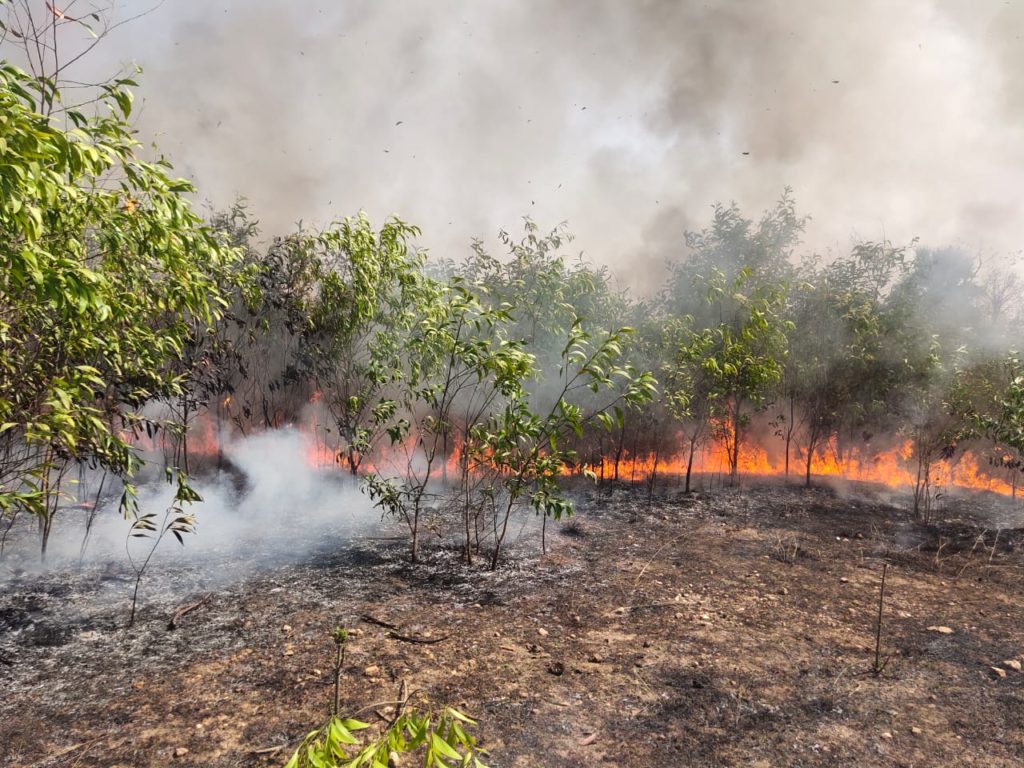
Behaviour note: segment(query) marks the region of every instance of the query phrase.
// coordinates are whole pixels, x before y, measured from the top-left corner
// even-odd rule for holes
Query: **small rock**
[[[292,631],[292,627],[290,625],[286,624],[282,626],[282,632],[286,633],[290,633]]]
[[[893,737],[892,733],[887,731],[882,733],[881,736],[882,739],[891,740]]]
[[[601,663],[605,660],[601,655],[596,653],[591,653],[588,658],[588,662],[593,663]]]
[[[369,677],[377,677],[380,673],[380,667],[376,665],[371,665],[364,668],[363,672],[364,676]]]
[[[189,749],[185,747],[179,747],[174,750],[174,755],[177,759],[183,757],[189,753]]]
[[[538,628],[537,633],[542,637],[547,637],[549,633],[546,629],[542,628]]]
[[[1002,679],[1006,677],[1006,671],[999,667],[993,667],[989,667],[994,676],[998,679]]]
[[[935,632],[941,634],[953,634],[954,630],[947,626],[933,626],[926,627],[928,631]]]
[[[784,587],[779,590],[779,594],[782,595],[787,595],[790,593],[789,592],[788,588]]]
[[[1002,661],[1003,666],[1018,672],[1022,671],[1022,665],[1021,661],[1014,659]]]
[[[845,577],[841,577],[839,581],[841,582],[839,583],[848,583],[849,581],[849,579]],[[891,739],[891,734],[890,737]]]
[[[920,735],[923,733],[922,729],[916,726],[912,726],[910,730],[913,735]]]
[[[553,661],[548,665],[547,669],[549,673],[556,676],[560,676],[564,674],[565,668],[563,663],[559,661]]]
[[[289,645],[284,649],[282,656],[293,656],[295,651],[293,646]]]

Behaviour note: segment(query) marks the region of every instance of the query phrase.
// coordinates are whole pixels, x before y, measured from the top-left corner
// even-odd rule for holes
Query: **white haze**
[[[663,259],[680,255],[683,229],[704,226],[711,202],[736,199],[749,215],[758,215],[790,184],[802,211],[814,216],[805,238],[808,250],[845,249],[852,236],[959,245],[983,254],[1019,252],[1024,211],[1024,45],[1024,3],[923,0],[824,3],[802,0],[697,2],[693,0],[498,0],[487,2],[360,0],[339,3],[274,0],[172,0],[106,39],[86,64],[97,76],[132,61],[143,66],[139,125],[217,207],[245,194],[268,234],[282,231],[301,218],[317,224],[365,208],[376,220],[395,212],[425,228],[423,241],[438,256],[461,257],[472,235],[490,237],[528,213],[547,226],[566,218],[590,258],[609,265],[633,288],[657,284]],[[125,2],[124,16],[149,6]]]
[[[196,532],[185,536],[183,547],[168,533],[160,543],[152,563],[203,561],[207,563],[221,561],[232,573],[301,559],[379,527],[380,516],[353,479],[337,471],[319,471],[307,462],[308,437],[287,428],[238,439],[226,446],[225,457],[237,468],[239,476],[223,473],[217,478],[197,479],[194,485],[204,500],[184,507],[196,517]],[[128,566],[125,549],[130,527],[117,510],[117,498],[100,508],[86,552],[85,563]],[[61,509],[51,539],[45,568],[61,568],[78,561],[85,512],[78,509]],[[40,568],[37,538],[30,527],[20,528],[17,541],[8,544],[7,570]],[[155,522],[159,524],[173,501],[173,488],[164,482],[142,485],[138,495],[139,511],[156,513]],[[143,560],[155,541],[152,537],[131,539],[131,551],[136,560]]]

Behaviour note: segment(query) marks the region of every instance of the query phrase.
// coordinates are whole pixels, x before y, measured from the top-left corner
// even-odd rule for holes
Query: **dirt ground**
[[[870,497],[767,486],[689,496],[624,489],[582,493],[576,518],[548,529],[549,553],[540,557],[535,535],[524,536],[498,573],[459,564],[455,548],[435,542],[422,566],[405,564],[405,545],[385,531],[324,545],[303,561],[269,566],[213,591],[158,572],[134,629],[124,629],[125,602],[101,602],[94,597],[116,574],[25,575],[0,583],[0,764],[14,766],[282,766],[300,737],[324,718],[332,693],[332,628],[342,624],[353,630],[344,678],[343,709],[377,721],[404,682],[430,700],[458,706],[475,718],[492,766],[1019,766],[1024,764],[1024,592],[1024,526],[993,519],[981,497],[949,507],[945,523],[927,526]],[[881,641],[885,670],[872,674],[882,564],[888,563]],[[206,595],[210,598],[168,631],[168,616]],[[401,634],[439,643],[406,643],[363,615],[399,627]]]

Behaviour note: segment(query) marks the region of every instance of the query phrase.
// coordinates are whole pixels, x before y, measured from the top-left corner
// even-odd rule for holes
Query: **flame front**
[[[925,468],[918,466],[913,441],[907,440],[893,449],[875,452],[868,449],[856,449],[840,452],[834,439],[812,458],[811,477],[827,477],[883,485],[893,488],[911,488],[923,481]],[[1015,469],[1007,465],[990,467],[968,449],[952,458],[934,461],[927,468],[927,479],[930,486],[985,491],[1016,498]],[[653,471],[660,475],[686,475],[689,457],[685,453],[655,459],[654,454],[633,456],[624,451],[617,464],[617,477],[622,480],[639,481],[649,479]],[[754,442],[741,444],[737,467],[738,474],[746,476],[787,477],[785,458],[772,458],[764,447]],[[697,448],[693,461],[694,475],[728,474],[731,468],[725,443],[713,442]],[[609,478],[616,476],[616,460],[606,457],[587,467],[602,477]],[[788,477],[800,477],[805,468],[806,453],[798,450],[791,456]]]
[[[1017,496],[1017,470],[1010,457],[996,448],[989,460],[970,450],[958,451],[952,458],[936,460],[925,466],[919,464],[912,440],[906,440],[890,448],[879,450],[866,446],[842,449],[834,437],[814,453],[810,475],[883,485],[892,488],[913,488],[926,481],[931,488],[957,488],[990,492],[1013,498]],[[603,479],[643,482],[655,476],[681,476],[686,474],[689,461],[685,441],[680,437],[681,450],[673,455],[633,454],[625,450],[618,458],[607,456],[564,469],[564,474],[571,475],[587,468]],[[806,470],[806,451],[799,447],[792,449],[788,470],[781,450],[770,450],[752,437],[741,443],[736,472],[742,476],[802,478]],[[425,463],[416,435],[410,435],[399,445],[381,444],[369,456],[361,457],[360,471],[400,475],[411,461],[422,473]],[[307,464],[319,470],[342,469],[345,465],[344,457],[329,432],[311,418],[292,426],[305,436]],[[200,415],[189,430],[188,450],[191,457],[218,456],[228,435],[228,428],[218,428],[216,421],[209,412]],[[726,442],[711,440],[696,448],[692,463],[693,476],[728,475],[731,470]],[[443,455],[440,449],[430,468],[430,476],[437,479],[456,479],[461,471],[462,445],[454,437]]]

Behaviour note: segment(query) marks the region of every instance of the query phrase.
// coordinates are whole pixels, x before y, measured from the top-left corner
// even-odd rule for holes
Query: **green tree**
[[[635,331],[627,326],[594,339],[576,322],[570,330],[561,353],[554,384],[557,396],[545,400],[551,406],[541,405],[524,388],[514,390],[507,406],[483,426],[479,442],[496,474],[496,486],[489,494],[497,500],[491,568],[496,570],[513,511],[524,503],[543,518],[542,538],[549,518],[557,520],[574,513],[573,505],[560,488],[559,480],[579,459],[570,442],[573,436],[579,437],[587,426],[596,424],[609,431],[623,423],[625,410],[649,403],[656,393],[656,381],[650,372],[642,372],[622,361],[625,339]],[[597,406],[586,409],[574,402],[574,395],[583,389],[600,397]]]
[[[505,334],[512,318],[502,310],[486,307],[472,288],[457,280],[441,288],[436,301],[421,306],[421,315],[405,348],[409,374],[403,381],[403,392],[397,403],[392,401],[385,415],[392,420],[387,429],[394,456],[366,477],[366,487],[373,501],[386,513],[400,517],[410,530],[411,562],[419,562],[421,524],[425,512],[448,493],[440,476],[454,445],[461,451],[458,498],[466,498],[463,507],[467,560],[471,559],[470,531],[472,470],[481,463],[473,448],[478,442],[478,425],[520,391],[525,380],[534,374],[534,359]]]
[[[95,118],[69,108],[63,114],[72,127],[64,131],[39,111],[39,88],[49,103],[61,99],[58,90],[5,63],[0,66],[0,463],[0,506],[6,513],[24,508],[41,518],[44,553],[57,504],[63,472],[74,462],[93,464],[129,480],[141,463],[132,445],[133,435],[153,425],[140,411],[146,403],[182,393],[189,381],[175,366],[188,342],[205,331],[224,307],[223,285],[230,284],[238,255],[189,208],[190,184],[174,177],[168,162],[141,160],[129,122],[132,100],[128,80],[108,86]],[[187,483],[185,473],[173,473],[181,484]],[[130,510],[131,485],[123,500]]]
[[[727,452],[732,482],[737,480],[741,446],[751,418],[745,408],[762,406],[780,380],[787,351],[787,334],[792,324],[782,316],[785,303],[785,285],[770,283],[756,283],[750,270],[742,269],[731,283],[718,271],[707,282],[706,300],[720,320],[716,326],[691,332],[689,340],[682,345],[680,362],[687,366],[699,360],[703,398],[711,403],[711,407],[702,408],[703,417],[722,416],[725,420],[718,424]],[[694,380],[694,375],[684,373],[682,378]]]
[[[396,218],[388,220],[377,232],[363,213],[312,236],[295,235],[280,246],[300,250],[312,269],[314,288],[303,304],[304,317],[300,340],[299,358],[303,369],[313,380],[338,432],[341,456],[353,476],[358,472],[361,462],[382,435],[388,421],[381,416],[392,409],[391,392],[403,375],[406,338],[430,302],[439,301],[437,284],[423,274],[423,255],[410,246],[409,239],[418,235],[420,230]]]

